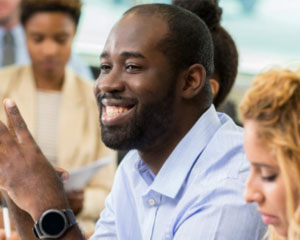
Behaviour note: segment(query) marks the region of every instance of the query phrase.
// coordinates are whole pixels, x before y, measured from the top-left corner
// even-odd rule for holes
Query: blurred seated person
[[[21,0],[0,0],[0,67],[9,65],[14,64],[22,65],[26,65],[30,63],[30,57],[28,53],[24,31],[23,27],[20,22],[20,8]],[[88,66],[83,63],[79,56],[75,54],[71,54],[68,64],[71,68],[81,76],[87,79],[93,79],[92,73]]]
[[[246,154],[251,165],[251,170],[246,187],[245,196],[246,201],[251,202],[256,202],[264,223],[269,225],[268,240],[300,240],[300,205],[299,201],[300,189],[300,74],[289,70],[279,69],[274,69],[262,74],[255,79],[253,84],[246,94],[240,106],[241,115],[244,121],[245,133],[245,148]]]
[[[201,18],[205,22],[209,29],[212,37],[214,48],[214,72],[210,80],[210,82],[214,98],[213,102],[217,110],[225,100],[232,88],[234,84],[237,75],[238,69],[238,53],[237,48],[234,41],[229,33],[221,26],[222,8],[219,7],[217,0],[173,0],[172,4],[189,10]]]
[[[212,90],[214,97],[213,103],[218,111],[227,113],[239,126],[240,124],[237,115],[236,106],[234,102],[226,99],[230,92],[235,82],[238,71],[238,53],[236,45],[232,37],[221,24],[222,10],[218,5],[219,1],[217,0],[172,0],[173,5],[181,7],[191,11],[200,17],[207,25],[211,33],[214,46],[214,73],[210,80]]]
[[[18,105],[30,130],[38,144],[49,161],[53,164],[68,170],[78,168],[110,154],[114,157],[114,153],[106,147],[101,141],[97,106],[91,83],[84,80],[66,66],[70,56],[72,44],[80,14],[81,4],[79,0],[23,0],[21,4],[21,20],[26,34],[27,44],[32,64],[25,66],[11,66],[0,71],[0,102],[5,98],[14,99]],[[114,163],[100,170],[98,175],[93,178],[86,189],[69,193],[68,198],[73,211],[78,214],[83,232],[88,232],[94,229],[94,225],[99,216],[100,211],[104,208],[104,201],[112,185],[115,167]],[[4,110],[0,109],[0,120],[6,121]]]

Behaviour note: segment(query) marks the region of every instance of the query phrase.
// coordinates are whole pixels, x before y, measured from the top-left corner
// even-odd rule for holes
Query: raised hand
[[[9,100],[5,100],[4,105],[7,116],[8,128],[0,121],[0,187],[7,191],[10,198],[22,209],[28,212],[34,219],[38,219],[42,212],[49,208],[56,208],[60,209],[68,207],[62,184],[57,173],[42,153],[31,135],[17,107],[13,101]]]

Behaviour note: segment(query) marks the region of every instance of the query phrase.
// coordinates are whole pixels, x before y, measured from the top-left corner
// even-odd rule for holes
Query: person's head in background
[[[299,202],[300,184],[300,74],[288,70],[280,69],[276,70],[274,69],[259,75],[255,79],[252,86],[245,95],[240,107],[241,116],[244,122],[245,132],[245,142],[244,144],[247,157],[251,165],[251,171],[248,180],[245,192],[245,200],[248,202],[256,202],[265,224],[270,224],[269,239],[273,240],[278,239],[287,239],[291,240],[299,239],[300,233],[300,206]]]
[[[21,0],[0,0],[0,27],[2,27],[6,29],[9,29],[19,23],[19,12],[20,4]]]
[[[28,51],[31,59],[35,80],[36,79],[38,88],[55,88],[52,90],[58,90],[62,87],[62,83],[64,75],[65,67],[70,57],[71,53],[72,44],[75,34],[81,11],[81,4],[80,0],[22,0],[21,5],[21,22],[24,26],[27,42]],[[51,87],[46,84],[39,86],[39,79],[49,79],[49,83]]]
[[[232,38],[228,32],[220,25],[222,10],[218,5],[218,0],[172,0],[173,5],[181,7],[191,11],[200,17],[207,25],[210,30],[212,36],[214,48],[214,65],[215,69],[210,81],[214,98],[214,105],[218,108],[224,101],[228,95],[234,84],[237,75],[238,67],[238,52],[235,44]]]

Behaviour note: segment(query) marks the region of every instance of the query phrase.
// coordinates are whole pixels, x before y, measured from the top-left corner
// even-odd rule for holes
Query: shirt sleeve
[[[235,190],[234,182],[228,180],[210,192],[203,200],[196,203],[183,214],[183,216],[173,231],[173,239],[176,240],[186,239],[185,240],[199,239],[199,238],[207,240],[230,240],[234,239],[241,240],[261,240],[265,234],[266,228],[262,223],[260,215],[256,210],[256,206],[252,204],[247,204],[241,199],[243,198],[237,196],[240,192]]]

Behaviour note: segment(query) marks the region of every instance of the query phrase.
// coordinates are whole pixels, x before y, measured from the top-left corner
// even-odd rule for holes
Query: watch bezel
[[[68,228],[68,222],[64,212],[61,210],[53,209],[49,209],[45,211],[40,218],[37,224],[38,224],[38,229],[41,233],[42,237],[41,235],[40,238],[58,238],[62,236],[66,231]],[[47,233],[43,227],[43,222],[47,216],[47,215],[51,213],[51,214],[55,213],[62,217],[64,224],[63,228],[59,233],[55,234],[49,234],[48,231]]]

